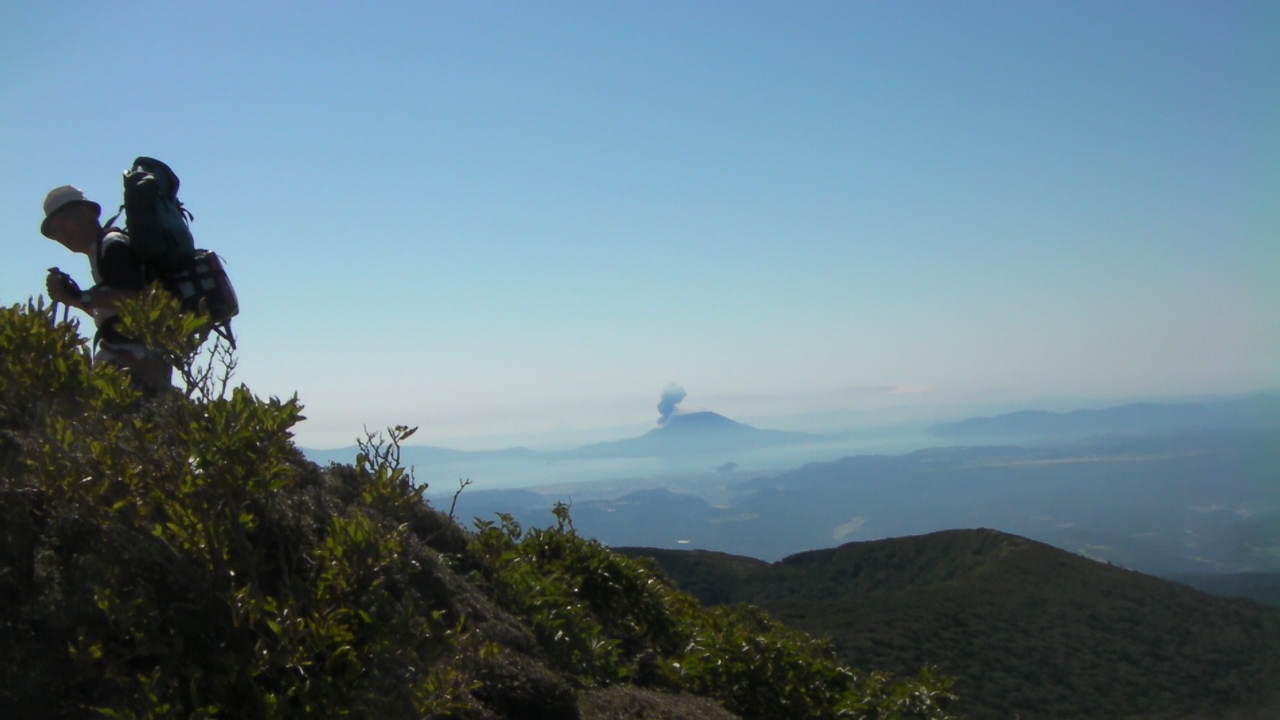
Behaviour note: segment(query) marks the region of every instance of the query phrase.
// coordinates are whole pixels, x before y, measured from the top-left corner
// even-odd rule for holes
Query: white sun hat
[[[96,214],[100,215],[101,209],[99,204],[88,199],[80,189],[70,185],[64,185],[53,189],[47,195],[44,201],[43,208],[46,216],[41,226],[41,233],[47,237],[51,237],[50,232],[50,220],[52,216],[62,209],[72,204],[79,203],[86,203],[94,208]]]

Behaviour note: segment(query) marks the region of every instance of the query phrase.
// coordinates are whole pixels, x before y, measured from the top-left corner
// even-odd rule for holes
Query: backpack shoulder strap
[[[124,232],[121,228],[116,227],[115,224],[125,209],[125,206],[122,204],[117,212],[104,223],[103,224],[103,234],[114,231]]]

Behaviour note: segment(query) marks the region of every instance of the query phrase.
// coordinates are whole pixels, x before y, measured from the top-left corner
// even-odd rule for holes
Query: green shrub
[[[557,526],[526,531],[506,515],[470,534],[425,505],[424,490],[399,463],[399,447],[414,431],[403,426],[362,441],[354,464],[321,469],[303,459],[291,437],[303,409],[298,399],[258,398],[247,387],[227,388],[234,358],[206,350],[198,323],[158,292],[121,307],[130,330],[166,346],[186,389],[146,400],[112,367],[93,367],[76,323],[60,323],[39,303],[0,309],[0,587],[0,717],[178,718],[495,717],[495,707],[519,707],[533,686],[556,717],[573,698],[538,656],[579,689],[626,683],[708,696],[745,718],[905,717],[944,718],[950,685],[927,675],[901,683],[881,675],[859,676],[838,665],[829,644],[792,630],[749,607],[706,609],[671,584],[652,562],[620,556],[574,532],[566,506],[556,507]],[[478,678],[499,682],[527,672],[508,696]]]
[[[442,662],[459,648],[460,618],[445,616],[446,602],[413,591],[424,557],[403,516],[393,512],[422,499],[384,455],[363,455],[355,472],[362,503],[332,503],[315,468],[301,460],[289,430],[302,418],[298,400],[258,399],[245,387],[195,402],[177,394],[144,403],[122,374],[109,367],[92,368],[74,325],[55,324],[40,305],[0,309],[0,346],[7,361],[0,383],[0,462],[4,533],[0,559],[0,704],[39,716],[71,716],[85,708],[118,718],[411,716],[448,710],[467,688],[465,673]]]
[[[502,605],[528,623],[557,668],[585,687],[627,682],[678,689],[718,699],[728,710],[748,719],[795,719],[843,717],[950,718],[945,708],[953,699],[950,681],[936,678],[928,669],[912,681],[895,681],[885,674],[859,675],[840,665],[830,644],[779,624],[762,611],[749,606],[703,608],[690,596],[678,591],[651,561],[617,555],[596,541],[580,537],[574,531],[565,505],[556,505],[557,527],[525,531],[510,515],[500,514],[498,523],[479,521],[472,552],[480,564],[474,575]]]

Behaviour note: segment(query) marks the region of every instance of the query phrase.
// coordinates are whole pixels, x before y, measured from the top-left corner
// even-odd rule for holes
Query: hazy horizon
[[[446,502],[463,479],[472,481],[472,491],[530,489],[540,492],[572,486],[580,498],[612,493],[611,488],[699,487],[695,494],[717,493],[723,484],[754,474],[789,471],[811,463],[826,463],[856,456],[900,456],[923,450],[963,447],[1035,447],[1096,442],[1106,437],[1153,436],[1210,430],[1225,421],[1228,426],[1241,427],[1251,422],[1275,423],[1280,405],[1280,391],[1266,390],[1242,395],[1126,398],[1121,400],[1084,402],[1045,398],[1028,406],[986,406],[987,412],[932,414],[909,420],[904,416],[876,423],[845,413],[824,413],[821,417],[763,418],[729,418],[760,430],[810,433],[810,437],[757,439],[750,430],[726,446],[723,438],[702,435],[698,428],[681,430],[668,442],[636,442],[662,425],[623,425],[574,434],[496,436],[455,443],[424,442],[415,435],[402,446],[402,462],[414,469],[416,482],[428,484],[430,497]],[[971,420],[1009,415],[1026,409],[1060,415],[1060,430],[1044,430],[1043,422],[1028,428],[1018,419],[1015,430],[1007,421],[994,428],[934,431],[933,426]],[[350,444],[333,448],[304,447],[309,457],[320,464],[354,462],[356,449]],[[707,410],[674,406],[674,415],[693,415]],[[1070,413],[1080,410],[1104,411],[1081,418]],[[1148,406],[1140,413],[1127,412],[1136,402]],[[1261,405],[1249,400],[1262,397],[1271,399]],[[475,454],[456,456],[449,453],[459,450]],[[489,453],[519,449],[518,454]],[[1188,415],[1187,407],[1203,408]]]
[[[1137,403],[1174,404],[1216,402],[1262,394],[1280,396],[1280,388],[1258,388],[1240,393],[1170,395],[1150,395],[1104,398],[1076,398],[1043,396],[1022,401],[973,402],[942,406],[892,407],[877,409],[833,409],[783,415],[737,415],[709,405],[681,403],[676,414],[713,412],[756,428],[822,434],[861,434],[868,437],[895,431],[923,433],[929,425],[972,418],[999,415],[1028,410],[1060,413],[1078,410],[1095,410]],[[417,431],[405,446],[436,447],[467,451],[491,451],[520,448],[542,451],[568,450],[588,444],[639,436],[658,427],[658,412],[651,409],[649,421],[600,425],[588,428],[563,427],[539,432],[511,433],[429,437]],[[330,445],[302,445],[311,450],[333,450],[354,446],[360,435],[346,442]],[[930,435],[938,444],[949,441]],[[385,428],[367,428],[371,431],[385,431]]]
[[[86,262],[38,234],[47,190],[70,182],[111,212],[121,199],[120,173],[140,154],[164,159],[178,173],[197,244],[222,254],[240,297],[238,381],[262,396],[300,396],[308,419],[295,429],[303,447],[340,447],[371,430],[402,424],[420,427],[414,443],[477,446],[506,436],[562,443],[652,423],[658,393],[671,381],[687,388],[686,405],[745,421],[832,424],[979,412],[1050,397],[1092,399],[1239,393],[1280,385],[1280,179],[1275,128],[1280,128],[1280,3],[1091,0],[1069,3],[807,2],[310,4],[305,10],[265,2],[93,4],[55,0],[0,9],[0,155],[11,172],[0,174],[0,305],[41,295],[47,267],[59,266],[88,286]],[[103,39],[147,37],[146,51],[118,49]]]

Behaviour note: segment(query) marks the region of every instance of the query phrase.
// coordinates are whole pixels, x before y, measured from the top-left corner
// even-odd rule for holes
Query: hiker
[[[50,269],[46,281],[46,289],[51,299],[89,314],[96,323],[94,364],[112,364],[125,370],[145,394],[153,397],[171,386],[172,368],[158,352],[123,334],[117,329],[119,318],[115,306],[116,299],[143,291],[146,286],[144,266],[131,246],[128,236],[113,227],[104,228],[100,222],[101,206],[88,199],[80,189],[69,185],[51,189],[44,202],[45,218],[40,228],[43,235],[57,241],[71,251],[87,256],[95,286],[83,292],[77,282],[57,268]]]

